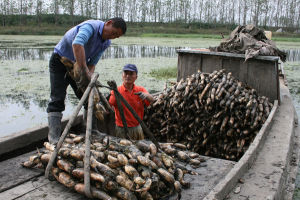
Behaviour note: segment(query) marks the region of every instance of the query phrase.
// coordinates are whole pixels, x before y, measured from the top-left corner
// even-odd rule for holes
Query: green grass
[[[1,28],[0,30],[0,34],[3,35],[62,35],[72,26],[59,26],[49,25],[45,24],[47,25],[38,26],[34,26],[30,25],[26,26],[5,26],[5,28]]]
[[[276,41],[285,42],[300,42],[300,37],[272,37],[272,40]]]
[[[163,68],[151,70],[151,72],[149,74],[153,77],[157,78],[158,79],[163,79],[176,78],[177,76],[177,67],[165,67]]]
[[[228,38],[231,32],[233,27],[229,26],[218,26],[214,27],[208,26],[196,26],[192,24],[178,23],[164,23],[166,24],[158,23],[128,23],[128,27],[127,29],[126,36],[133,37],[131,36],[138,37],[167,38],[190,38],[194,39],[201,38],[218,39],[222,39],[221,34],[223,34],[224,38]],[[13,25],[2,27],[0,30],[0,35],[63,35],[66,31],[72,27],[72,25],[59,24],[55,25],[53,24],[49,24],[44,22],[39,26],[30,24],[24,25]],[[272,32],[272,40],[282,42],[300,42],[300,34],[290,32],[286,32],[282,33]]]

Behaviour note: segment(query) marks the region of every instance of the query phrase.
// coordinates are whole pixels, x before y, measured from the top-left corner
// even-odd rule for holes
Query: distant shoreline
[[[139,23],[130,24],[129,22],[127,31],[125,36],[144,37],[157,37],[180,38],[201,38],[222,39],[222,35],[227,39],[231,31],[225,27],[213,28],[186,28],[181,24],[177,28],[175,24],[171,24],[163,25],[158,23],[154,27],[153,23],[145,24]],[[40,26],[32,25],[27,25],[5,26],[0,28],[0,35],[62,35],[73,26],[67,25],[59,25],[45,24]],[[272,32],[272,40],[277,41],[300,42],[300,34],[290,33],[280,33]]]
[[[195,21],[186,23],[182,21],[164,22],[129,22],[127,24],[127,29],[126,36],[145,37],[159,37],[182,38],[204,38],[221,39],[222,37],[227,38],[229,34],[239,25],[234,23],[219,23],[221,22],[210,23]],[[76,15],[72,16],[64,14],[56,16],[49,14],[41,14],[38,19],[35,15],[14,15],[0,16],[1,21],[0,28],[0,35],[62,35],[69,29],[75,25],[90,18]],[[260,29],[271,31],[275,41],[300,41],[300,33],[296,33],[297,28],[279,27],[268,26],[264,27],[259,26]],[[280,28],[282,32],[276,32]]]

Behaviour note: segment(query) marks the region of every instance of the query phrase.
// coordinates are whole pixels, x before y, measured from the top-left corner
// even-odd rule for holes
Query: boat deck
[[[17,157],[0,162],[0,199],[29,199],[34,200],[41,199],[50,200],[71,199],[75,200],[86,199],[86,197],[64,186],[56,181],[50,181],[44,177],[44,172],[39,169],[28,169],[21,166],[20,164],[24,161],[28,160],[29,156],[35,153],[36,151],[27,153]],[[196,200],[204,198],[214,187],[234,166],[235,162],[231,161],[207,157],[205,157],[206,162],[203,162],[198,169],[193,169],[200,175],[185,175],[185,180],[190,182],[192,186],[188,189],[183,189],[182,194],[182,199]]]

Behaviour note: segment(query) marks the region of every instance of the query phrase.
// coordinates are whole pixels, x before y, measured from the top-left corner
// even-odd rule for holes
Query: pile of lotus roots
[[[265,96],[258,96],[256,90],[244,84],[233,77],[231,73],[225,73],[224,69],[210,74],[199,72],[190,76],[185,80],[182,79],[159,95],[154,103],[146,110],[144,119],[147,125],[151,130],[158,141],[165,142],[181,143],[187,146],[189,150],[203,155],[237,161],[245,152],[255,137],[266,120],[273,106]]]
[[[97,135],[92,135],[91,146],[90,168],[91,192],[93,198],[104,199],[161,199],[176,195],[180,197],[182,188],[188,188],[191,184],[183,179],[185,174],[197,175],[194,169],[200,167],[200,162],[205,162],[205,158],[196,153],[186,151],[187,149],[185,145],[174,143],[160,143],[161,149],[158,149],[153,143],[146,140],[134,141],[99,134]],[[85,147],[84,136],[77,135],[70,133],[65,140],[60,150],[50,173],[59,182],[67,187],[75,190],[80,193],[84,194],[84,159]],[[38,153],[30,157],[28,161],[21,164],[25,167],[45,169],[56,146],[44,142],[45,149],[39,150]]]

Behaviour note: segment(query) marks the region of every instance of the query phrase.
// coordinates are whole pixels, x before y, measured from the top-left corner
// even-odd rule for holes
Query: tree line
[[[65,21],[60,17],[64,16],[68,18],[68,22],[74,24],[77,19],[86,19],[91,18],[105,20],[116,16],[121,17],[130,22],[155,22],[170,23],[174,22],[187,23],[195,23],[240,24],[238,25],[252,24],[265,27],[286,27],[298,29],[300,26],[300,0],[201,0],[0,0],[0,14],[2,26],[21,24],[26,24],[30,18],[34,23],[39,24],[44,20],[56,24]],[[49,19],[42,16],[50,15]]]

